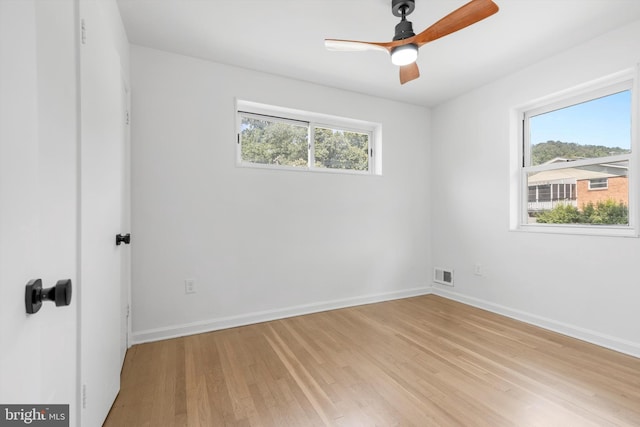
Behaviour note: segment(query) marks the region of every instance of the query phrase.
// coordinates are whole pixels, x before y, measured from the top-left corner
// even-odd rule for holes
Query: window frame
[[[588,189],[591,191],[606,190],[609,188],[608,185],[608,178],[594,178],[588,180]],[[597,181],[597,185],[595,186],[592,184],[596,184],[596,180]],[[605,185],[600,185],[600,184],[604,184]]]
[[[511,186],[510,230],[543,233],[635,237],[640,236],[639,229],[638,194],[640,190],[640,185],[638,181],[639,153],[638,138],[640,121],[638,105],[638,66],[531,102],[511,110],[512,124]],[[614,162],[628,161],[628,196],[629,220],[627,225],[566,224],[528,224],[528,200],[529,196],[528,175],[537,172],[584,166]],[[538,115],[586,102],[627,90],[631,90],[631,132],[630,141],[631,153],[627,154],[576,160],[569,163],[556,163],[531,166],[531,145],[528,119]]]
[[[311,112],[236,99],[235,113],[236,117],[236,167],[293,171],[365,175],[382,175],[381,160],[381,124],[362,120]],[[261,118],[296,125],[305,124],[308,128],[308,149],[307,166],[292,166],[254,163],[242,159],[241,123],[243,117]],[[364,134],[368,135],[368,166],[366,171],[353,169],[315,167],[315,128],[322,128]]]

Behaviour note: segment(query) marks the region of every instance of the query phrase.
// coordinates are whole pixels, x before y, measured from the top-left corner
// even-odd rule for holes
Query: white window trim
[[[639,201],[640,183],[638,179],[640,175],[640,146],[638,140],[640,133],[639,103],[640,99],[639,88],[640,73],[638,65],[632,69],[627,70],[550,95],[511,109],[510,154],[510,199],[509,230],[514,231],[560,234],[605,236],[636,237],[640,236],[639,223]],[[632,93],[631,108],[631,154],[573,161],[570,166],[579,166],[596,163],[605,163],[628,160],[629,164],[628,178],[629,186],[629,225],[536,224],[526,223],[527,212],[528,188],[526,176],[528,172],[567,168],[566,164],[530,166],[530,155],[528,134],[525,130],[526,118],[607,95],[630,89]]]
[[[236,122],[235,126],[236,136],[236,167],[292,171],[360,175],[382,175],[381,146],[381,124],[373,122],[299,110],[238,99],[235,102]],[[271,120],[295,124],[306,123],[309,127],[309,146],[308,167],[301,167],[252,163],[242,160],[240,140],[241,115],[253,115],[257,117],[268,116]],[[369,140],[368,171],[363,171],[333,168],[323,168],[315,167],[314,133],[316,127],[326,128],[368,134]]]

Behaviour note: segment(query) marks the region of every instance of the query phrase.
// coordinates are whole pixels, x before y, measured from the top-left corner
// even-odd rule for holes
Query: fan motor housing
[[[393,39],[394,41],[398,40],[402,40],[411,37],[415,36],[415,33],[413,32],[412,23],[409,21],[404,20],[396,25],[395,30],[395,35]]]

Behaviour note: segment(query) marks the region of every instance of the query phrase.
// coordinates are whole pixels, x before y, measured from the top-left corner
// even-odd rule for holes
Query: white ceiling
[[[421,47],[418,62],[422,78],[400,86],[397,69],[384,52],[332,52],[325,49],[324,38],[335,38],[374,41],[391,41],[398,18],[392,15],[390,0],[117,0],[130,43],[358,92],[424,106],[433,106],[575,45],[636,20],[640,19],[640,0],[494,0],[501,9],[498,13],[474,25]],[[409,17],[417,34],[468,0],[416,0],[416,9]]]

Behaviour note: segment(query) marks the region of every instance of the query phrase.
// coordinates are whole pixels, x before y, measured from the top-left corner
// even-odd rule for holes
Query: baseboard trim
[[[275,320],[296,316],[368,304],[430,294],[432,290],[431,286],[396,291],[315,303],[301,305],[280,309],[257,312],[240,315],[207,320],[159,328],[144,330],[132,333],[132,344],[138,344],[174,338],[201,333]]]
[[[518,320],[574,338],[604,347],[609,349],[640,358],[640,344],[572,325],[497,304],[481,299],[469,296],[453,291],[434,286],[432,290],[433,294],[492,312],[498,314]]]

